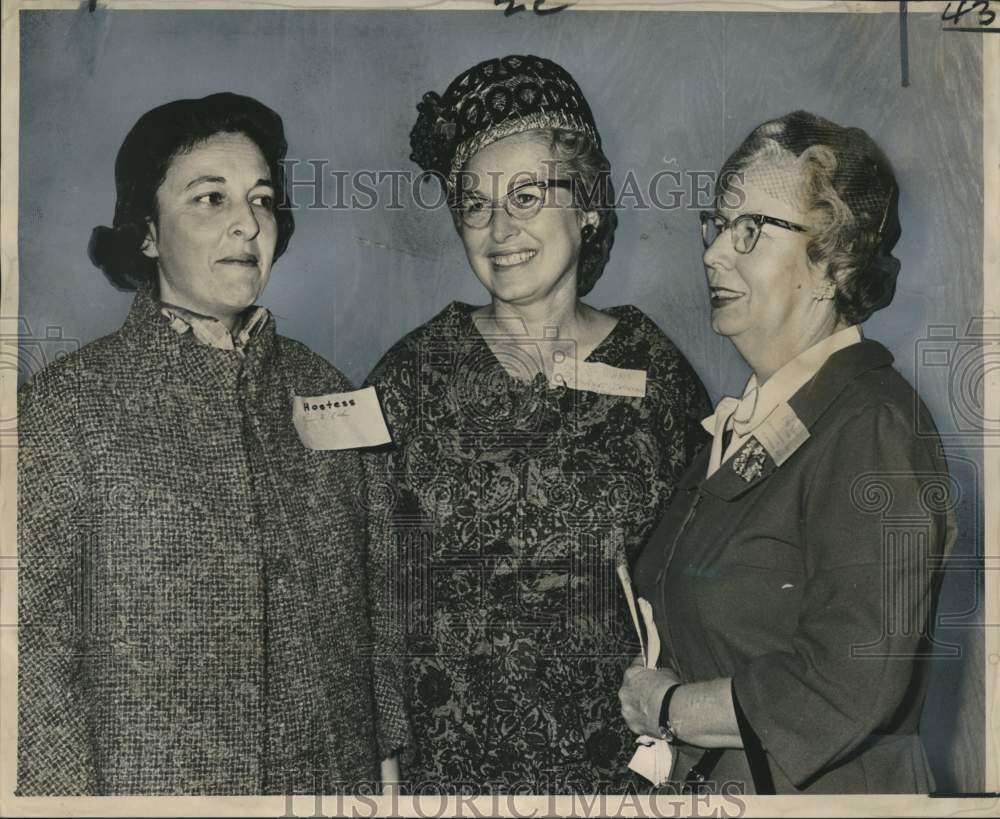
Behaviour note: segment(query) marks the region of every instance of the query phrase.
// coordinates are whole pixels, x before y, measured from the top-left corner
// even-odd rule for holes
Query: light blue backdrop
[[[535,53],[558,61],[575,76],[589,99],[617,180],[631,172],[643,182],[660,170],[714,171],[755,124],[799,107],[868,131],[891,157],[901,186],[902,270],[895,302],[868,322],[865,333],[890,347],[902,372],[917,384],[942,427],[950,430],[954,399],[947,368],[917,368],[917,349],[933,324],[963,329],[982,310],[981,55],[979,36],[942,35],[936,15],[909,15],[909,87],[901,88],[897,15],[568,12],[545,17],[484,12],[98,12],[22,12],[19,248],[21,311],[35,337],[54,327],[66,338],[87,342],[120,326],[131,298],[112,289],[85,258],[91,227],[111,222],[114,203],[113,162],[121,140],[141,113],[168,100],[230,90],[258,98],[283,115],[293,158],[325,160],[329,170],[410,170],[408,138],[422,93],[442,90],[458,72],[480,60],[509,53]],[[484,301],[446,214],[409,207],[401,210],[299,210],[292,246],[275,268],[264,302],[278,317],[281,332],[304,341],[359,383],[390,344],[453,300]],[[741,389],[747,371],[729,343],[710,332],[696,211],[624,208],[608,270],[589,298],[595,306],[635,303],[655,319],[685,352],[714,397]],[[982,789],[983,725],[982,646],[977,629],[953,627],[946,637],[962,646],[964,658],[936,664],[926,722],[932,761],[943,789]],[[956,442],[949,453],[966,493],[960,554],[975,554],[980,524],[977,448]],[[978,610],[976,575],[955,573],[945,583],[942,611]]]

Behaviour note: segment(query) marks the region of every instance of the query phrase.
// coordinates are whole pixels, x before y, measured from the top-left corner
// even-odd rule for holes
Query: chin
[[[711,321],[712,330],[718,335],[726,337],[731,337],[740,333],[744,328],[741,322],[737,322],[730,319],[719,317],[713,315]]]
[[[242,312],[250,306],[255,303],[256,299],[253,293],[247,292],[246,294],[230,292],[215,300],[216,310],[221,313],[236,314]]]
[[[226,300],[230,302],[234,305],[242,305],[241,309],[253,304],[264,290],[264,284],[257,276],[252,280],[246,280],[231,288],[226,295]]]
[[[492,298],[504,302],[520,302],[531,295],[531,288],[526,288],[523,281],[519,282],[514,280],[506,281],[498,281],[496,277],[492,277],[487,280],[481,280],[484,286]]]
[[[519,305],[529,304],[536,300],[536,295],[534,291],[528,291],[500,288],[494,288],[491,292],[491,296],[495,299],[506,304]]]

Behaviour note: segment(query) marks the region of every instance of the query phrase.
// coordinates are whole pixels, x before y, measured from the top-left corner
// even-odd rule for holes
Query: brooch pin
[[[742,447],[733,459],[733,469],[742,480],[749,483],[762,474],[766,458],[766,451],[756,438],[752,438],[749,442]]]

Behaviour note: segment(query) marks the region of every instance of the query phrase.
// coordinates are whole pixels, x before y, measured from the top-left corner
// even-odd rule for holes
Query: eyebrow
[[[513,193],[523,188],[538,184],[541,179],[535,178],[528,178],[518,183],[504,193],[501,198],[509,196]],[[465,198],[475,198],[484,201],[492,201],[487,194],[476,190],[462,192]]]
[[[199,184],[207,182],[212,183],[225,183],[227,178],[220,176],[202,175],[190,181],[184,188],[186,190]],[[254,188],[264,186],[273,188],[274,186],[270,179],[259,178],[252,187]]]
[[[195,186],[195,185],[206,182],[219,183],[223,183],[226,181],[224,177],[216,176],[202,175],[192,180],[185,186],[185,190]]]

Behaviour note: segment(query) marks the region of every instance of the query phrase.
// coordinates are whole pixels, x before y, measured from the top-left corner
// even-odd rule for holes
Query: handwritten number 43
[[[957,24],[962,17],[973,12],[978,12],[980,26],[990,26],[996,18],[996,13],[990,9],[990,0],[961,0],[957,4],[949,2],[942,15],[942,21]],[[952,10],[953,5],[957,5],[956,10]]]

